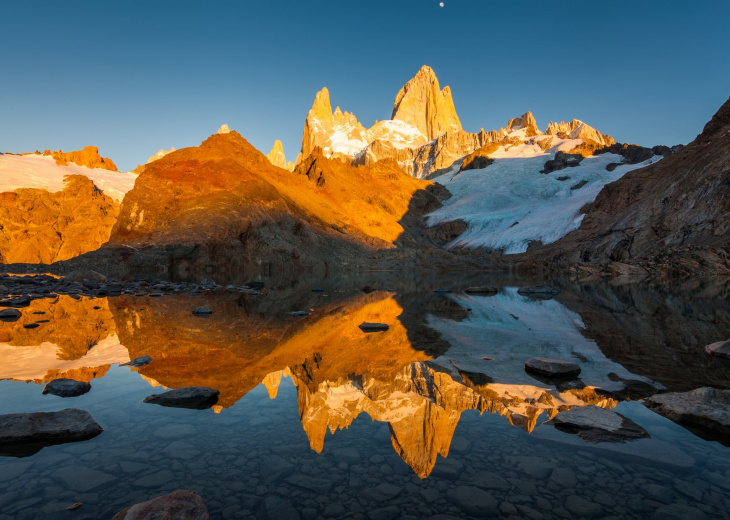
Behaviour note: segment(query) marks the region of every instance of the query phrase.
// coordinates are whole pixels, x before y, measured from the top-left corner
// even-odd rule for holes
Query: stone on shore
[[[39,452],[44,446],[87,440],[97,436],[103,431],[102,427],[94,420],[88,412],[77,409],[65,409],[57,412],[43,412],[0,415],[0,455],[21,456],[27,456]]]
[[[687,392],[657,394],[645,400],[643,404],[649,408],[673,421],[690,428],[695,427],[700,428],[703,432],[712,434],[725,444],[730,444],[730,390],[722,390],[709,387],[703,387]]]
[[[193,315],[200,316],[204,316],[206,317],[211,315],[212,311],[210,307],[208,306],[202,306],[197,308],[196,308],[192,311]]]
[[[42,392],[43,395],[51,394],[57,396],[65,398],[70,397],[76,397],[84,394],[90,391],[91,387],[90,383],[66,378],[58,378],[60,379],[55,379],[46,384]]]
[[[590,442],[626,442],[650,437],[646,430],[631,420],[615,412],[592,405],[579,407],[560,413],[550,422],[558,429],[565,432],[576,434],[583,439]]]
[[[517,293],[524,296],[527,296],[534,299],[550,299],[560,294],[561,290],[556,287],[545,285],[539,285],[535,286],[523,287],[518,289]]]
[[[178,490],[171,494],[155,498],[151,500],[134,505],[121,511],[114,516],[113,520],[209,520],[210,516],[204,502],[200,496],[190,490]]]
[[[9,322],[13,322],[18,320],[22,315],[21,311],[15,309],[9,308],[0,310],[0,321]]]
[[[196,409],[204,409],[209,408],[217,403],[219,394],[218,390],[205,387],[185,387],[157,394],[151,395],[145,398],[143,402],[161,405],[161,406]]]

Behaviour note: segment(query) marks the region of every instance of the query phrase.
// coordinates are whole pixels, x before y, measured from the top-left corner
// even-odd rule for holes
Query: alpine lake
[[[104,431],[90,440],[0,452],[0,519],[110,519],[125,507],[185,488],[200,494],[213,519],[295,519],[602,518],[713,519],[730,517],[730,441],[715,432],[686,428],[644,406],[644,399],[666,392],[684,392],[703,387],[730,389],[730,361],[707,355],[704,346],[730,338],[728,286],[706,278],[661,284],[605,282],[582,283],[469,273],[434,276],[398,273],[372,273],[323,279],[269,280],[244,287],[245,279],[222,285],[161,284],[149,280],[110,294],[44,294],[20,308],[21,319],[0,322],[0,414],[46,412],[74,408],[88,411]],[[638,439],[595,437],[557,427],[553,419],[563,411],[591,406],[613,411],[636,424],[648,434]],[[208,387],[220,392],[216,403],[199,410],[142,402],[148,396],[183,387]],[[526,372],[525,361],[535,357],[572,361],[582,369],[578,377],[553,379]],[[91,382],[91,391],[71,399],[41,394],[45,384],[58,377]],[[541,283],[561,289],[554,297],[518,294],[519,288]],[[367,321],[389,325],[387,331],[365,332],[358,327]],[[121,365],[146,355],[152,361],[139,367]],[[464,289],[489,285],[496,290],[469,295]],[[207,305],[212,313],[200,317],[191,311]]]

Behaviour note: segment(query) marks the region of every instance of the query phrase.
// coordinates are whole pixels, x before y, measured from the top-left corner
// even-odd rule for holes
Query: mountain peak
[[[292,170],[294,166],[290,163],[287,163],[284,151],[282,142],[277,139],[274,144],[270,152],[266,156],[270,163],[273,165],[283,169]]]
[[[308,117],[310,116],[315,119],[322,120],[327,120],[331,118],[333,114],[332,111],[329,90],[324,86],[316,95],[311,109],[310,110]]]
[[[530,137],[541,133],[538,128],[536,121],[532,113],[529,111],[517,118],[510,119],[505,132],[509,133],[523,129],[526,129],[526,135]]]
[[[224,124],[218,129],[217,134],[225,134],[230,133],[230,130],[227,124]]]
[[[450,89],[447,85],[442,91],[433,69],[424,65],[413,78],[402,87],[395,98],[391,119],[401,120],[415,127],[430,140],[452,130],[461,130],[461,124],[455,109]]]

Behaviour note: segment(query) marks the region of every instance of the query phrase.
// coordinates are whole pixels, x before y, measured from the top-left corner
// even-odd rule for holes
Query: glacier
[[[622,164],[611,172],[605,170],[608,163],[621,163],[622,156],[608,153],[584,158],[580,165],[545,174],[539,173],[547,160],[554,158],[556,151],[572,149],[580,141],[563,140],[545,153],[535,144],[526,143],[508,148],[502,147],[492,155],[494,163],[483,169],[468,170],[459,172],[457,167],[433,180],[447,187],[452,196],[442,207],[427,216],[427,225],[431,227],[459,219],[464,220],[468,226],[465,232],[447,244],[445,248],[484,248],[510,254],[524,253],[531,242],[552,243],[578,228],[584,216],[580,211],[583,206],[593,201],[605,185],[619,179],[628,172],[658,161],[662,156],[656,156],[640,164]]]

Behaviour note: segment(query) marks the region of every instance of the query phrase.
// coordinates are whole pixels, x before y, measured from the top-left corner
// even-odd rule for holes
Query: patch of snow
[[[125,194],[133,188],[137,175],[132,172],[116,172],[98,168],[89,168],[70,163],[66,166],[57,165],[52,157],[32,154],[23,156],[7,155],[0,156],[0,192],[14,191],[21,188],[35,188],[55,192],[63,190],[65,186],[64,178],[69,175],[82,175],[92,180],[97,187],[117,202],[121,202]]]
[[[618,179],[628,172],[661,160],[659,155],[641,164],[619,166],[612,173],[606,170],[607,164],[621,161],[621,157],[612,153],[585,158],[579,165],[547,174],[538,173],[552,154],[537,153],[535,145],[520,145],[506,150],[501,149],[492,156],[496,161],[485,169],[464,171],[452,176],[440,176],[439,181],[453,194],[442,207],[428,216],[428,225],[432,226],[458,219],[466,221],[469,227],[463,234],[448,244],[446,248],[463,247],[502,250],[507,254],[524,253],[531,241],[540,241],[545,244],[552,243],[579,227],[584,215],[578,211],[586,204],[592,202],[605,185]],[[562,182],[556,179],[565,176],[570,178]],[[575,189],[570,189],[582,182],[586,183]],[[567,141],[562,141],[557,148],[561,148]]]

